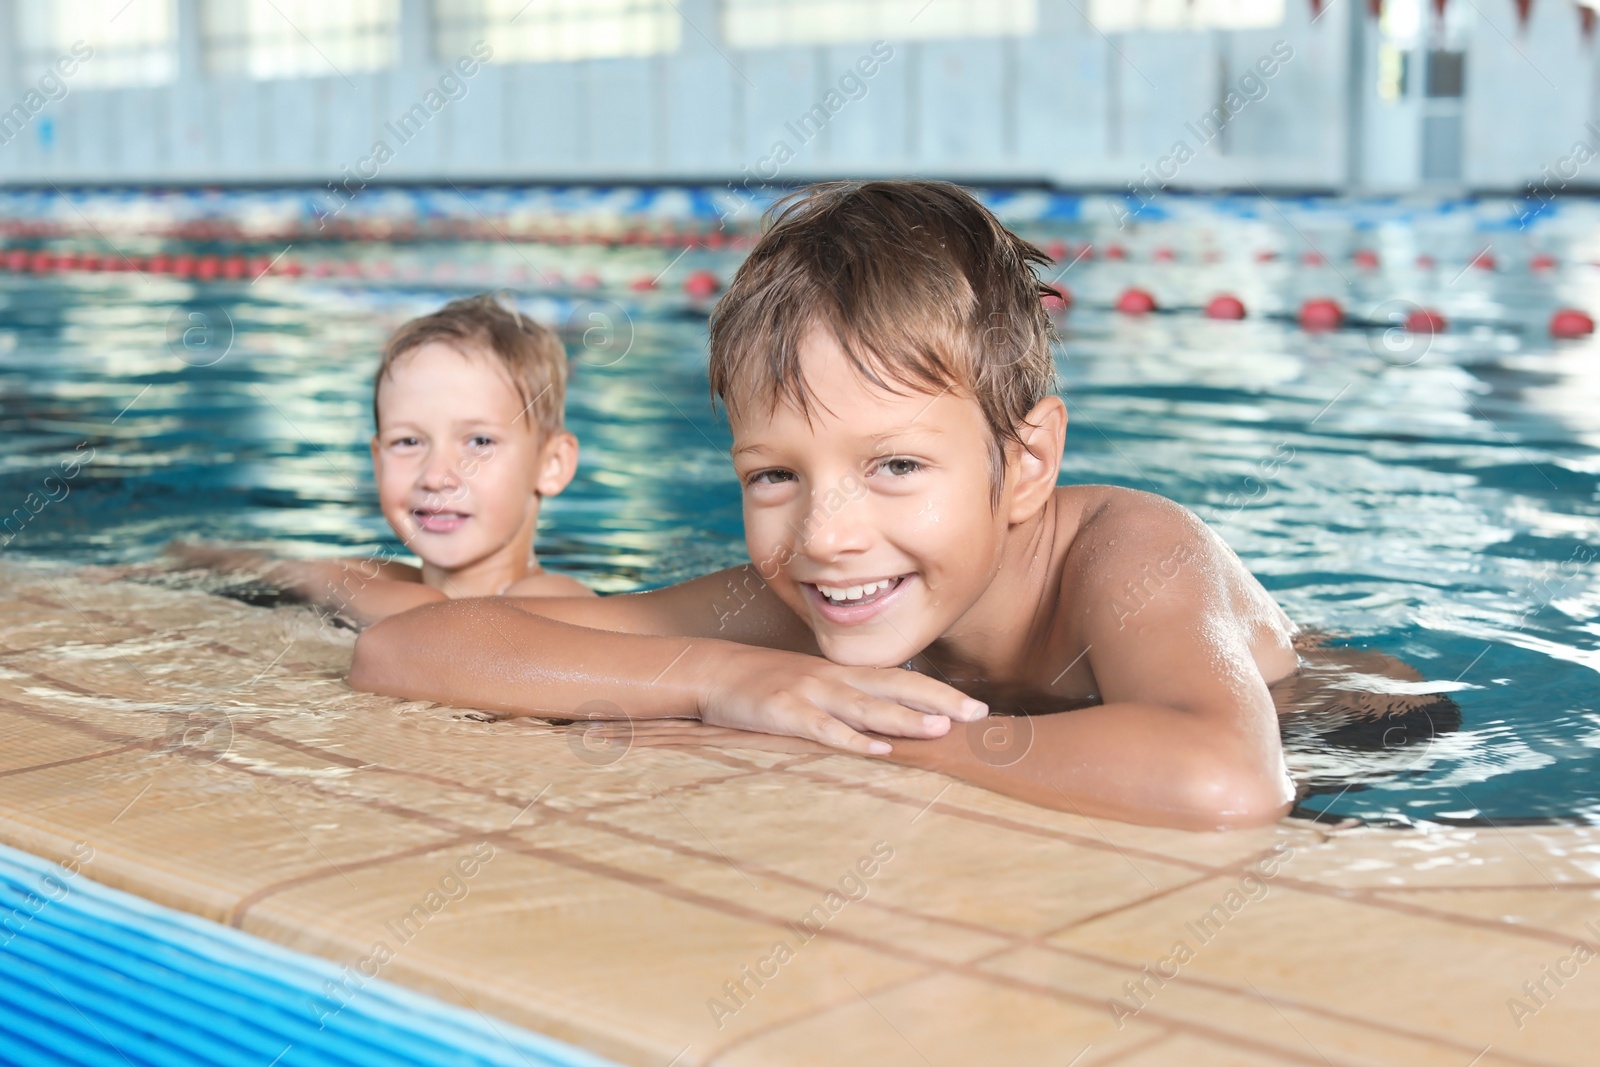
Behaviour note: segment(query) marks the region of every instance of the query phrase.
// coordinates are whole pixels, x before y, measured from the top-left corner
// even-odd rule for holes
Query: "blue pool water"
[[[15,1067],[199,1067],[206,1064],[275,1067],[608,1067],[609,1061],[478,1013],[440,1003],[365,974],[288,950],[229,928],[154,904],[93,882],[82,868],[92,865],[92,851],[66,868],[0,845],[0,1062]]]
[[[1063,479],[1128,485],[1171,496],[1209,520],[1300,624],[1410,662],[1460,710],[1352,745],[1325,731],[1289,729],[1297,772],[1315,787],[1304,808],[1389,822],[1600,818],[1600,623],[1600,344],[1550,341],[1545,325],[1556,306],[1600,308],[1600,212],[1582,202],[1549,208],[1524,231],[1515,203],[1410,203],[1177,198],[1123,222],[1105,199],[995,192],[990,201],[1029,236],[1068,243],[1058,278],[1073,290],[1060,359],[1071,421]],[[257,540],[289,555],[400,549],[376,511],[367,458],[370,372],[381,339],[397,323],[466,290],[507,288],[527,312],[562,327],[576,361],[568,418],[584,447],[577,481],[544,510],[540,558],[610,593],[655,585],[743,560],[738,490],[726,458],[727,430],[706,397],[704,304],[682,294],[682,281],[696,269],[731,275],[739,251],[499,239],[521,213],[603,227],[620,215],[709,227],[718,200],[704,193],[673,194],[667,207],[638,190],[391,192],[360,207],[375,219],[513,220],[463,237],[303,241],[289,253],[325,273],[198,283],[155,272],[0,273],[0,498],[9,510],[53,474],[70,490],[1,538],[4,552],[105,564],[149,559],[173,536]],[[179,210],[157,198],[65,205],[54,193],[0,202],[0,213],[121,218]],[[1291,321],[1301,300],[1333,296],[1359,323],[1334,333],[1306,334]],[[209,218],[296,211],[291,193],[205,199]],[[1428,342],[1386,328],[1414,304],[1441,311],[1451,328]],[[1150,289],[1168,312],[1132,319],[1108,307],[1132,283]],[[1243,322],[1207,321],[1196,309],[1221,290],[1240,296],[1252,315]],[[35,239],[22,234],[12,247],[107,247],[95,237]],[[157,241],[107,232],[110,243],[148,255]],[[265,259],[291,242],[258,234],[248,251]],[[1556,257],[1554,270],[1527,268],[1540,252]],[[1355,249],[1376,251],[1379,266],[1358,266]],[[94,455],[63,483],[63,463]],[[1073,260],[1083,241],[1098,253]]]

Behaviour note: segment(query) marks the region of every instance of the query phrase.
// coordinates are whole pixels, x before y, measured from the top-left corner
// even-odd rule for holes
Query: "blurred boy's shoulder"
[[[507,588],[502,595],[516,597],[592,597],[596,595],[594,591],[571,577],[546,571],[527,576]]]

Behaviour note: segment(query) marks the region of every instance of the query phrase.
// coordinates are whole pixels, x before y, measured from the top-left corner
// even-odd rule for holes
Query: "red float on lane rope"
[[[1355,251],[1352,255],[1352,262],[1357,266],[1367,269],[1376,269],[1380,263],[1378,255],[1373,249],[1363,248]]]
[[[1550,320],[1549,331],[1552,336],[1558,338],[1576,338],[1588,336],[1594,332],[1595,326],[1593,318],[1581,310],[1567,308],[1556,311]]]
[[[1135,287],[1126,290],[1116,299],[1115,308],[1118,312],[1130,315],[1142,315],[1157,310],[1157,304],[1155,298],[1147,291]]]
[[[1042,296],[1042,303],[1046,310],[1053,312],[1064,312],[1070,309],[1073,299],[1070,289],[1064,285],[1047,283],[1046,287],[1053,292]]]
[[[1444,332],[1447,328],[1447,320],[1439,313],[1430,309],[1418,308],[1411,311],[1406,317],[1404,327],[1407,332],[1421,334],[1435,334]]]
[[[1326,298],[1312,298],[1303,302],[1299,310],[1298,319],[1301,328],[1309,332],[1323,332],[1339,329],[1343,322],[1344,315],[1341,307],[1336,301]]]
[[[1221,294],[1211,299],[1206,306],[1204,313],[1207,318],[1222,320],[1240,320],[1246,318],[1246,309],[1242,302],[1237,298],[1229,294]]]
[[[717,294],[722,288],[720,281],[712,271],[702,269],[691,272],[685,280],[683,287],[686,294],[695,299],[707,299]]]

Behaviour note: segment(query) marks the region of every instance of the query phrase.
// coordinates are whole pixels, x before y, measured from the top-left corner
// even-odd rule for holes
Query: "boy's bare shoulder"
[[[1065,486],[1057,491],[1059,535],[1066,543],[1061,565],[1062,600],[1104,628],[1127,632],[1131,620],[1151,624],[1181,618],[1240,627],[1265,674],[1290,674],[1297,664],[1289,641],[1298,629],[1222,538],[1188,508],[1156,494],[1114,486]]]
[[[1069,557],[1105,553],[1114,548],[1137,553],[1172,541],[1197,541],[1216,540],[1217,546],[1227,549],[1193,512],[1172,500],[1153,493],[1109,485],[1060,486],[1055,493],[1058,510],[1058,528],[1072,537],[1067,549]]]

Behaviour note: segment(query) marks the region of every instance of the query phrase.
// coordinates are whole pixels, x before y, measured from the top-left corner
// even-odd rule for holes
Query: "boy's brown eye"
[[[881,469],[885,470],[892,475],[901,476],[913,473],[922,468],[921,464],[914,460],[902,458],[891,458],[883,462]]]

